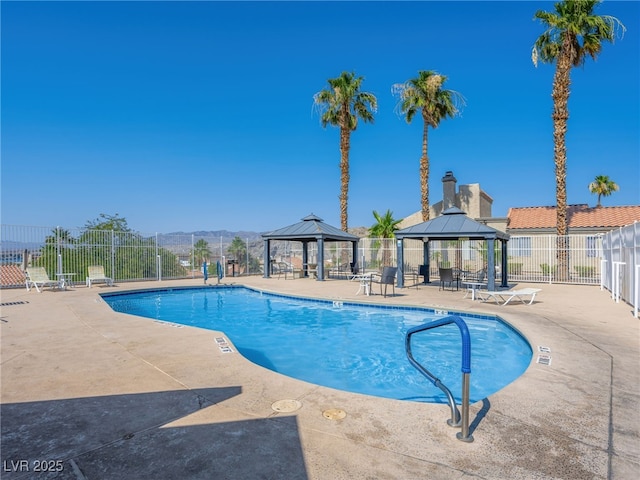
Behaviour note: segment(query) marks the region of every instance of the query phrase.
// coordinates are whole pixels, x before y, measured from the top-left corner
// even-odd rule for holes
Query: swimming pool
[[[285,375],[317,384],[352,392],[389,398],[435,403],[447,403],[442,391],[433,385],[410,364],[405,354],[404,339],[407,329],[449,314],[422,308],[397,307],[316,300],[266,293],[248,288],[235,286],[161,289],[132,292],[102,294],[103,298],[115,311],[180,324],[224,332],[242,355],[252,362]],[[528,342],[512,327],[495,317],[478,315],[461,315],[468,325],[471,341],[470,401],[475,402],[493,394],[519,377],[530,364],[533,352]],[[461,339],[457,326],[449,325],[416,335],[412,341],[412,355],[449,388],[459,403],[461,392]]]

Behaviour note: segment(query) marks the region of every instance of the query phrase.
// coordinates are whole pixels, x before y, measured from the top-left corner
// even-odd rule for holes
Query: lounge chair
[[[397,271],[397,267],[384,267],[382,273],[379,280],[372,280],[376,283],[380,283],[380,290],[382,295],[386,298],[387,292],[387,286],[391,284],[394,297],[395,295],[395,280]],[[383,284],[384,286],[384,294],[383,291]]]
[[[31,267],[26,269],[25,275],[26,275],[25,281],[27,290],[30,291],[30,285],[35,287],[38,292],[41,292],[40,288],[43,288],[48,286],[52,288],[60,288],[60,282],[55,280],[51,280],[48,275],[44,267]]]
[[[88,275],[86,278],[86,286],[90,288],[93,283],[98,283],[103,282],[107,284],[107,286],[113,286],[113,279],[105,275],[104,267],[100,265],[95,266],[88,266]]]
[[[541,291],[541,289],[535,288],[524,288],[516,290],[494,291],[477,291],[476,295],[484,302],[488,301],[492,299],[498,304],[502,301],[502,306],[507,305],[512,299],[517,299],[526,304],[531,305],[533,302],[537,293]],[[530,297],[529,301],[525,303],[525,297]]]

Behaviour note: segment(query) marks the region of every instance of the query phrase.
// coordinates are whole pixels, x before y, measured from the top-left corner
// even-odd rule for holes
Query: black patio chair
[[[397,271],[397,267],[384,267],[382,273],[379,280],[374,280],[375,282],[380,284],[380,289],[381,293],[385,298],[387,295],[387,286],[391,284],[394,297],[395,295],[395,280]],[[384,286],[384,294],[383,291],[383,284]]]
[[[452,268],[439,268],[440,286],[439,290],[444,290],[448,282],[453,292],[453,285],[455,281],[457,286],[457,278],[454,276]]]

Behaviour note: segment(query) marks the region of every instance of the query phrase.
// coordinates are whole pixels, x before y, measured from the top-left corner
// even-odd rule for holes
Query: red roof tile
[[[10,286],[25,285],[25,275],[19,266],[15,265],[0,265],[0,286]]]
[[[567,210],[567,220],[569,228],[614,228],[631,224],[635,221],[640,221],[640,205],[631,206],[590,207],[584,203],[579,205],[568,205]],[[510,208],[508,214],[508,230],[520,229],[556,228],[556,206],[550,206],[546,207],[528,207]]]

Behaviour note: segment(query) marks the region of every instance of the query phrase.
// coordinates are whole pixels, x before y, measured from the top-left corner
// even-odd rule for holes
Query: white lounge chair
[[[537,293],[541,291],[541,289],[535,288],[522,288],[524,289],[499,291],[476,291],[476,295],[484,302],[488,301],[492,299],[498,304],[502,301],[503,306],[507,304],[513,299],[517,299],[524,303],[531,305],[533,302]],[[530,297],[529,301],[525,303],[525,297]]]
[[[30,291],[30,285],[35,287],[38,292],[41,292],[40,288],[48,286],[52,288],[60,288],[60,282],[55,280],[51,280],[48,275],[44,267],[31,267],[26,269],[25,275],[26,275],[25,281],[27,290]]]
[[[113,279],[106,276],[104,271],[104,267],[100,265],[96,266],[88,266],[88,275],[86,278],[86,286],[90,288],[93,283],[103,282],[107,284],[107,286],[113,286]]]

